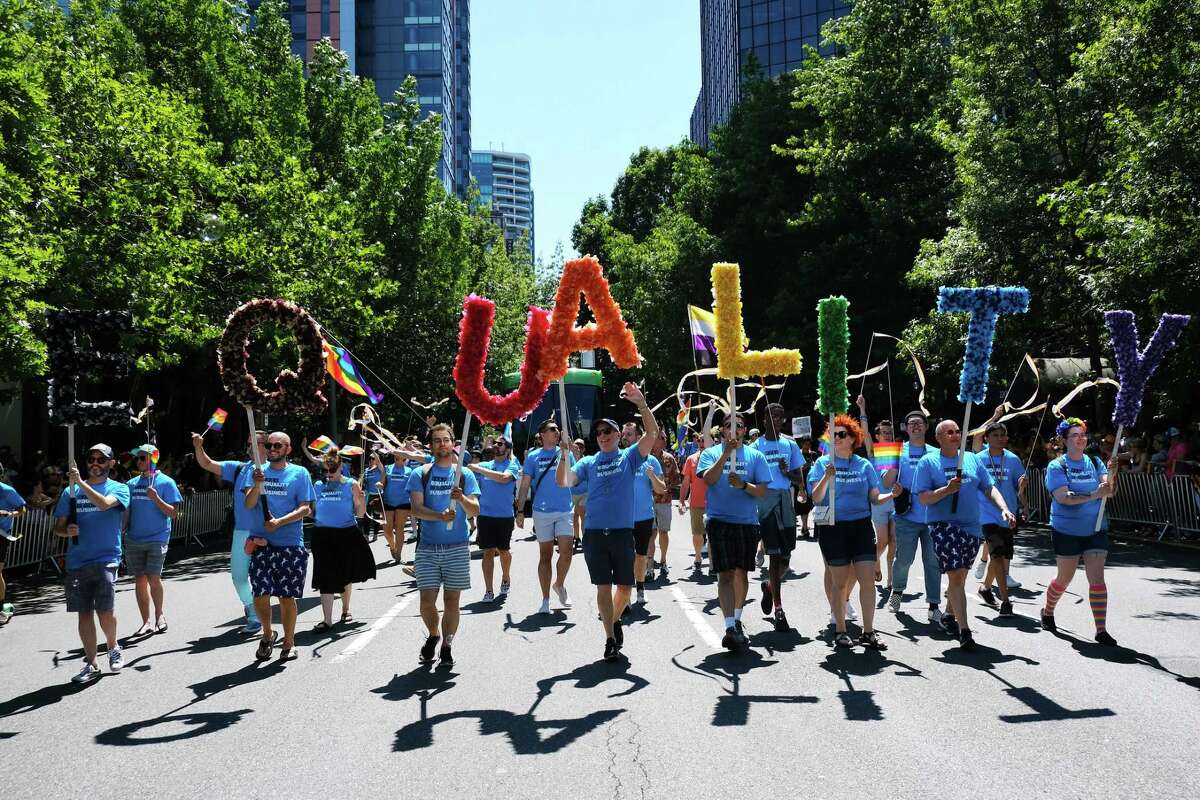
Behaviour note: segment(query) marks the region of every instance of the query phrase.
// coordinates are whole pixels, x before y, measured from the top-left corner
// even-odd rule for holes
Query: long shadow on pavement
[[[843,705],[845,718],[849,721],[881,721],[885,716],[882,709],[876,701],[874,692],[855,688],[853,679],[878,675],[890,666],[901,667],[902,671],[894,672],[896,676],[915,677],[924,677],[921,671],[903,662],[885,657],[882,652],[872,649],[857,650],[849,649],[834,649],[827,655],[820,668],[838,677],[846,684],[846,689],[837,692]]]
[[[1076,637],[1060,629],[1053,635],[1069,644],[1077,653],[1086,658],[1105,661],[1116,664],[1145,666],[1161,672],[1192,688],[1200,689],[1200,676],[1186,676],[1171,670],[1162,664],[1157,658],[1127,647],[1106,647],[1095,642]]]
[[[801,695],[745,695],[741,693],[741,678],[753,670],[777,665],[778,661],[764,659],[762,655],[752,649],[739,653],[712,653],[704,658],[693,668],[683,664],[679,657],[695,646],[690,645],[671,659],[673,665],[686,672],[712,680],[718,684],[724,693],[717,699],[711,724],[715,727],[743,726],[748,723],[752,706],[770,704],[813,704],[819,702],[818,697]]]

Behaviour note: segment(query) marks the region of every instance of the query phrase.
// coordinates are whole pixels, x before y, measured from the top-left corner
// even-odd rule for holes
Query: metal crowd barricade
[[[6,567],[20,567],[47,563],[56,571],[61,572],[60,561],[66,549],[66,540],[53,534],[53,517],[44,510],[32,508],[14,522],[14,531],[22,534],[22,538],[10,544]],[[202,546],[202,537],[221,530],[232,501],[229,491],[213,490],[186,496],[181,505],[179,514],[172,528],[171,542],[190,540]]]
[[[1200,533],[1200,486],[1189,476],[1176,476],[1169,478],[1162,472],[1122,473],[1119,477],[1116,495],[1109,500],[1106,509],[1110,522],[1123,526],[1136,526],[1153,528],[1159,541],[1170,536],[1181,539]],[[1044,488],[1044,469],[1030,468],[1028,476],[1028,486],[1031,521],[1047,524],[1049,520],[1050,495]]]

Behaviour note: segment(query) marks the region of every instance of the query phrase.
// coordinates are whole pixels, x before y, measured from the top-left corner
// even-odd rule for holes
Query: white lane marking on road
[[[671,585],[671,590],[677,602],[703,640],[711,649],[718,651],[722,649],[721,641],[717,634],[708,623],[704,615],[695,607],[695,601],[689,599],[677,585]]]
[[[361,634],[355,637],[354,641],[332,659],[332,663],[339,663],[351,657],[361,650],[390,623],[404,611],[418,593],[413,591],[403,597]]]

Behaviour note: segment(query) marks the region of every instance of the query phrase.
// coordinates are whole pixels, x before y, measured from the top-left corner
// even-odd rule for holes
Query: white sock
[[[740,621],[742,614],[742,608],[737,608],[734,612],[734,621]]]
[[[728,628],[734,628],[736,620],[735,617],[725,617],[725,626],[728,630]]]
[[[455,637],[455,634],[446,634],[444,642],[446,646],[451,646]]]

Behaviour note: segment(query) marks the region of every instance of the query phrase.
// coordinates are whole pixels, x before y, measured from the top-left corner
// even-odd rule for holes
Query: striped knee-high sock
[[[1056,605],[1066,590],[1066,585],[1059,583],[1057,579],[1053,579],[1050,583],[1046,595],[1046,605],[1043,613],[1047,616],[1053,616]]]
[[[1089,584],[1089,599],[1091,608],[1095,623],[1097,634],[1106,630],[1106,619],[1107,601],[1108,597],[1106,583]]]

